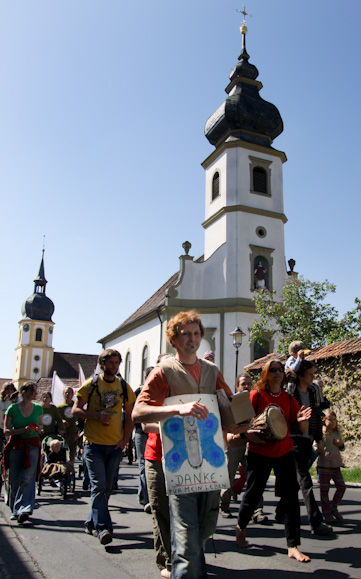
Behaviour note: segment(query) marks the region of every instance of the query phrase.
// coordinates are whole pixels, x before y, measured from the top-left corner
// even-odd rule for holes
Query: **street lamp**
[[[246,335],[239,326],[237,326],[234,331],[228,335],[233,336],[233,344],[236,349],[236,356],[235,375],[235,379],[237,378],[238,368],[238,351],[242,343],[242,340],[243,336],[247,336]]]

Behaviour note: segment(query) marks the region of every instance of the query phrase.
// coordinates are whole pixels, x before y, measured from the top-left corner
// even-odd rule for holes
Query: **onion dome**
[[[38,275],[34,281],[34,292],[23,304],[21,310],[24,318],[28,318],[41,321],[50,321],[55,309],[52,300],[45,295],[45,289],[47,282],[45,278],[44,263],[44,256],[43,254]]]
[[[228,96],[222,104],[211,116],[208,120],[205,127],[205,135],[211,144],[216,146],[227,139],[238,139],[262,146],[270,147],[273,141],[283,130],[283,121],[277,108],[272,104],[262,99],[259,93],[262,87],[262,83],[256,80],[258,73],[257,68],[249,62],[249,56],[246,50],[245,37],[248,30],[244,19],[241,27],[242,39],[242,51],[237,64],[230,73],[230,82],[225,90]]]

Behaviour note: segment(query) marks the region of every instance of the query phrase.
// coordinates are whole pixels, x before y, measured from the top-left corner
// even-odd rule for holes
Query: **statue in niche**
[[[255,266],[254,271],[254,285],[255,289],[268,289],[268,263],[266,259],[259,256],[254,259]]]

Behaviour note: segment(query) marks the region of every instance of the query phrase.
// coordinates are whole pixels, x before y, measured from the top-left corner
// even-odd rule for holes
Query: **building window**
[[[148,366],[148,356],[149,358],[148,351],[148,346],[145,346],[143,351],[142,364],[142,384],[144,384],[145,380],[145,376],[146,370]]]
[[[252,193],[264,195],[271,196],[271,166],[272,162],[257,157],[249,156],[250,164],[250,190]]]
[[[35,354],[34,359],[35,361],[39,361],[40,360],[40,356],[36,355]]]
[[[35,341],[37,341],[41,342],[42,340],[42,329],[38,328],[37,327],[35,337]]]
[[[125,381],[129,384],[130,384],[130,380],[131,364],[131,355],[129,351],[126,356],[125,365]]]
[[[254,191],[259,193],[268,194],[267,181],[267,175],[266,170],[260,167],[255,167],[253,171],[253,189]]]
[[[36,366],[33,370],[33,371],[35,374],[39,373],[39,370]]]
[[[220,176],[218,170],[214,175],[212,181],[212,201],[217,197],[220,195]]]
[[[270,349],[269,344],[261,346],[258,342],[254,342],[254,354],[253,359],[256,360],[262,358],[270,353]]]

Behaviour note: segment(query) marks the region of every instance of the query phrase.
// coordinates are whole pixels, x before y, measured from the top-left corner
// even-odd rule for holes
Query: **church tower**
[[[38,275],[34,281],[34,293],[26,300],[22,306],[22,313],[23,317],[19,324],[19,335],[18,344],[15,351],[15,362],[13,378],[16,387],[18,388],[25,382],[29,380],[35,381],[42,377],[48,377],[53,363],[54,350],[52,346],[54,321],[51,320],[54,310],[54,303],[45,295],[45,290],[47,282],[45,278],[44,263],[44,249]]]
[[[230,82],[226,88],[227,98],[208,120],[205,127],[205,135],[216,150],[201,164],[206,172],[205,220],[203,224],[205,231],[205,261],[226,243],[225,274],[230,282],[229,289],[232,295],[251,298],[255,289],[265,287],[271,290],[280,290],[285,278],[284,224],[287,220],[283,211],[283,190],[282,165],[286,160],[285,154],[271,147],[273,140],[283,132],[283,122],[277,107],[262,99],[259,93],[263,84],[257,80],[258,69],[249,62],[249,56],[246,49],[246,23],[244,18],[241,28],[242,40],[242,49],[239,61],[230,74]]]

